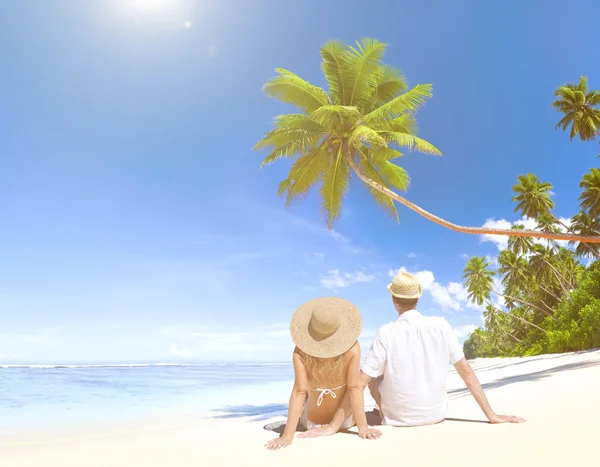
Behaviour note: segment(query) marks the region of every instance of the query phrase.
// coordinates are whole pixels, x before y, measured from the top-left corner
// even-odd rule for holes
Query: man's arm
[[[492,410],[492,409],[481,385],[475,373],[470,365],[464,357],[457,362],[454,365],[459,375],[462,379],[489,421],[494,424],[501,423],[521,423],[526,421],[520,417],[499,415]]]

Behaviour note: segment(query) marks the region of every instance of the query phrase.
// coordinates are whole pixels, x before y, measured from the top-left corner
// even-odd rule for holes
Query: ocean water
[[[120,420],[134,420],[140,417],[164,414],[197,414],[201,416],[232,417],[248,415],[274,415],[285,410],[293,376],[292,364],[125,364],[121,365],[0,365],[0,434],[16,433],[30,429]]]

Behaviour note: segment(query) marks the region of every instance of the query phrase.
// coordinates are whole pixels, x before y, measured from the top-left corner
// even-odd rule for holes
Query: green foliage
[[[582,76],[577,84],[566,84],[558,88],[555,92],[556,100],[550,105],[554,108],[565,115],[557,124],[556,127],[565,130],[570,127],[570,139],[573,140],[576,136],[580,137],[581,141],[587,141],[594,140],[599,131],[600,125],[600,111],[597,107],[600,103],[600,91],[595,90],[589,91],[586,77]]]
[[[596,218],[600,217],[600,168],[591,168],[589,174],[584,175],[580,184],[580,188],[583,190],[579,198],[581,209],[588,212],[590,216]]]
[[[328,85],[328,91],[313,85],[291,72],[281,68],[275,69],[277,75],[263,86],[264,93],[274,99],[297,107],[302,113],[280,115],[275,119],[274,128],[254,146],[254,150],[271,149],[262,163],[263,167],[282,158],[293,158],[294,162],[287,178],[280,183],[278,193],[286,198],[286,206],[295,198],[306,196],[312,188],[320,185],[321,208],[329,229],[340,216],[343,200],[348,190],[351,173],[349,161],[355,162],[364,174],[383,188],[406,191],[411,183],[407,171],[389,161],[402,156],[401,148],[439,156],[441,152],[430,143],[416,136],[417,124],[414,115],[432,95],[432,86],[428,84],[408,88],[403,74],[397,69],[382,62],[387,45],[375,39],[366,38],[351,46],[339,41],[329,41],[321,47],[322,69]],[[369,190],[378,204],[388,211],[392,219],[399,221],[393,199],[386,194],[369,186]]]
[[[559,353],[584,350],[594,348],[600,348],[600,261],[595,261],[580,275],[576,289],[569,293],[563,295],[554,308],[552,314],[545,316],[523,307],[513,309],[509,314],[532,319],[538,322],[546,332],[541,332],[537,329],[528,329],[525,335],[507,319],[499,324],[497,311],[488,306],[484,314],[486,323],[485,329],[479,328],[472,333],[464,344],[465,354],[469,358],[496,356],[531,356],[543,353]],[[514,339],[508,347],[499,345],[505,339],[507,331],[524,339],[518,343]],[[506,253],[500,257],[512,259],[512,253]]]
[[[549,353],[576,351],[600,347],[600,260],[593,263],[586,269],[576,257],[598,257],[598,244],[570,243],[574,250],[567,249],[550,240],[538,241],[525,237],[509,237],[507,247],[498,256],[497,270],[483,257],[474,257],[467,262],[463,277],[469,298],[478,305],[487,304],[483,315],[485,324],[471,335],[464,344],[470,358],[493,356],[527,356]],[[581,211],[571,218],[570,228],[563,224],[552,212],[554,204],[550,197],[551,184],[540,180],[535,174],[520,175],[513,190],[516,194],[512,200],[517,203],[515,211],[535,219],[539,230],[556,233],[566,228],[581,235],[600,235],[600,169],[592,169],[582,178],[580,202]],[[492,293],[504,295],[504,307],[492,306]],[[492,290],[494,275],[500,275],[503,291]],[[513,225],[514,230],[524,229],[522,225]]]

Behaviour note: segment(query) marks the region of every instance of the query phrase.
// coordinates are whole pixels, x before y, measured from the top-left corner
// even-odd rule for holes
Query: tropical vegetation
[[[328,228],[332,228],[341,213],[343,200],[349,188],[352,174],[356,174],[368,187],[376,203],[386,209],[392,218],[398,221],[395,200],[433,222],[455,231],[479,235],[483,234],[527,238],[543,238],[555,241],[564,240],[586,244],[600,244],[600,235],[592,228],[587,228],[590,219],[580,218],[578,224],[586,235],[567,229],[548,228],[541,230],[513,229],[496,229],[460,226],[432,214],[399,195],[394,189],[404,192],[409,188],[410,178],[405,169],[395,163],[405,150],[440,156],[442,152],[431,143],[417,136],[416,114],[432,95],[432,84],[419,84],[410,89],[401,70],[382,62],[387,45],[376,40],[366,38],[349,47],[341,41],[329,41],[320,48],[322,70],[328,85],[327,90],[310,83],[288,70],[280,68],[276,70],[277,74],[262,87],[265,94],[281,102],[295,106],[299,112],[276,116],[273,128],[254,146],[256,150],[270,149],[261,167],[283,158],[294,160],[288,175],[279,185],[278,193],[285,198],[286,207],[294,198],[306,196],[310,190],[318,186],[322,209]],[[582,124],[593,112],[580,116],[581,110],[569,110],[582,92],[569,89],[560,95],[565,104],[556,104],[559,110],[567,113],[565,123],[574,125],[576,133],[585,138],[591,138],[591,126]],[[590,109],[596,101],[596,94],[587,99]]]
[[[529,355],[581,350],[600,347],[600,254],[597,244],[560,242],[510,236],[507,246],[493,261],[484,257],[474,257],[469,259],[464,270],[464,285],[472,302],[482,308],[483,325],[472,332],[464,345],[466,358]],[[513,188],[517,211],[525,218],[535,220],[540,231],[566,229],[600,236],[600,198],[597,194],[600,190],[600,169],[592,169],[581,181],[580,211],[568,219],[561,220],[552,212],[554,205],[550,197],[551,184],[541,181],[533,174],[521,175]],[[517,224],[513,229],[521,229],[523,225]]]
[[[588,90],[587,77],[582,76],[577,84],[566,84],[561,86],[554,91],[557,98],[551,105],[565,116],[557,123],[556,127],[566,131],[570,126],[570,139],[572,140],[578,136],[581,141],[594,141],[600,134],[600,90]],[[600,159],[600,151],[598,156]]]

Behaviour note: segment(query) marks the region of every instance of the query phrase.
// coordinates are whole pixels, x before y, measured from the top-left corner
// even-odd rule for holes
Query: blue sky
[[[560,116],[550,108],[554,87],[587,74],[591,87],[600,87],[596,26],[600,5],[593,1],[553,1],[504,2],[382,1],[377,8],[358,1],[300,2],[208,0],[28,1],[0,3],[1,72],[0,77],[0,204],[3,221],[0,230],[0,363],[35,362],[286,360],[292,348],[286,326],[295,308],[312,297],[333,294],[355,301],[364,315],[363,345],[368,347],[376,328],[395,318],[386,289],[390,272],[403,267],[419,275],[427,289],[419,309],[425,314],[446,316],[462,340],[481,321],[480,310],[469,306],[459,285],[466,255],[496,255],[503,239],[484,239],[448,231],[399,206],[401,223],[397,226],[372,202],[365,188],[353,179],[341,219],[333,232],[327,232],[314,195],[285,209],[275,190],[290,166],[285,162],[259,170],[263,155],[249,150],[270,126],[273,117],[290,109],[266,98],[260,88],[278,66],[286,68],[321,86],[319,46],[333,37],[349,42],[367,36],[389,43],[385,61],[404,70],[410,84],[433,83],[435,95],[419,115],[420,133],[445,154],[440,158],[411,153],[401,161],[413,179],[407,198],[441,217],[467,225],[514,222],[511,188],[519,174],[529,171],[554,184],[556,215],[567,218],[576,212],[579,180],[596,162],[597,144],[570,143],[567,135],[553,129]]]

